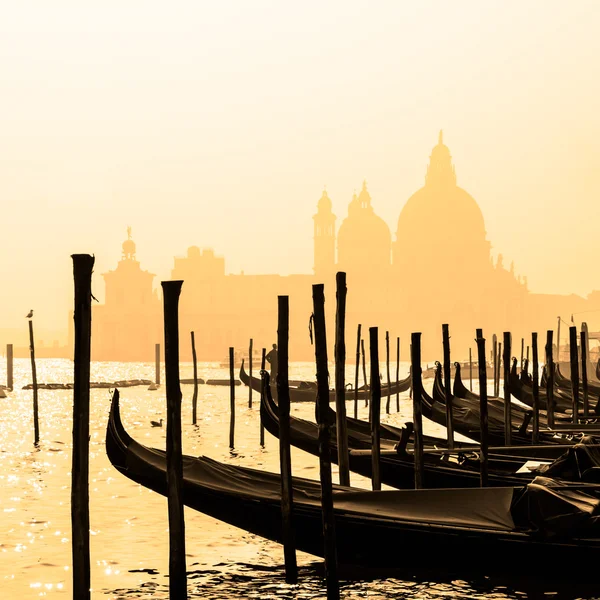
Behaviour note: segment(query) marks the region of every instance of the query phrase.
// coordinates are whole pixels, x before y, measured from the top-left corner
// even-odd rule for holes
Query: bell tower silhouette
[[[332,212],[332,204],[325,188],[318,202],[317,209],[317,213],[313,216],[314,224],[314,272],[317,277],[324,277],[330,275],[335,270],[335,223],[336,217]]]

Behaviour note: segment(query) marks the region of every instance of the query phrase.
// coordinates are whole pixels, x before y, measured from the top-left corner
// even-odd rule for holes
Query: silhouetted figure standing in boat
[[[270,380],[272,384],[276,384],[277,373],[278,369],[278,360],[277,345],[273,344],[272,348],[269,352],[265,357],[270,364],[271,368],[270,369]]]

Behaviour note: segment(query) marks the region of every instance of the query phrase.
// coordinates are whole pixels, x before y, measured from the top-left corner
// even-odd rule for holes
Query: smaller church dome
[[[135,258],[136,248],[135,242],[131,238],[131,227],[127,227],[127,232],[128,238],[123,242],[122,247],[122,253],[124,259],[131,259]]]
[[[319,212],[330,212],[332,209],[332,204],[331,200],[328,196],[327,191],[324,189],[321,197],[318,202],[317,208]]]

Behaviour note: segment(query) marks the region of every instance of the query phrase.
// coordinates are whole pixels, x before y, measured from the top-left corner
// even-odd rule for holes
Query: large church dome
[[[490,245],[486,238],[486,233],[483,215],[477,203],[471,195],[456,185],[456,177],[449,150],[443,143],[442,131],[439,140],[432,152],[424,186],[410,197],[400,213],[394,248],[394,264],[404,268],[408,263],[426,265],[437,259],[452,260],[466,263],[467,271],[472,267],[483,268],[490,261]]]

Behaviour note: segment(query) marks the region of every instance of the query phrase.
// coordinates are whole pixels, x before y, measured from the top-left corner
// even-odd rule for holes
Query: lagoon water
[[[15,360],[15,390],[1,401],[3,408],[0,424],[0,599],[72,598],[71,567],[70,479],[72,436],[72,390],[39,390],[40,430],[41,442],[37,450],[33,445],[32,391],[20,389],[32,380],[29,359]],[[167,499],[127,479],[113,468],[106,457],[104,441],[111,396],[109,389],[92,389],[90,427],[90,504],[92,597],[109,599],[168,598],[168,530]],[[325,599],[321,559],[298,552],[299,582],[296,586],[285,585],[282,547],[186,508],[186,544],[189,598],[221,599],[238,598]],[[600,598],[595,589],[579,588],[573,575],[565,572],[563,580],[549,577],[560,571],[560,565],[548,565],[548,573],[534,573],[526,580],[481,576],[476,579],[447,575],[436,567],[445,560],[432,549],[431,555],[423,558],[424,570],[418,573],[408,572],[388,578],[341,579],[341,598],[510,598],[543,597]],[[224,462],[273,471],[279,471],[278,441],[265,431],[265,448],[259,446],[259,396],[253,393],[253,408],[248,408],[248,387],[236,386],[236,427],[234,452],[228,448],[229,408],[229,387],[199,385],[199,422],[191,426],[192,385],[182,385],[183,452],[190,455],[205,455]],[[164,450],[166,428],[151,428],[150,421],[166,417],[165,386],[153,392],[142,386],[121,389],[121,413],[126,428],[138,442]],[[92,363],[91,380],[154,379],[153,363]],[[38,382],[71,382],[74,376],[72,360],[37,360]],[[318,458],[292,448],[292,474],[318,480]],[[413,416],[408,394],[401,394],[399,414],[393,397],[391,415],[382,410],[382,422],[401,424]],[[292,363],[289,379],[314,379],[314,363]],[[199,378],[228,378],[228,371],[213,363],[200,363]],[[314,420],[314,405],[292,404],[292,415]],[[370,481],[351,473],[351,485],[370,489]],[[444,435],[440,427],[424,420],[425,433]],[[180,377],[192,377],[192,363],[181,363]],[[359,402],[359,418],[368,418],[367,409]],[[354,380],[354,367],[347,367],[347,381]],[[408,373],[408,363],[401,363],[400,377]],[[4,363],[0,372],[0,381],[5,381]],[[352,414],[352,402],[347,403],[348,414]],[[338,481],[335,464],[333,481]]]

